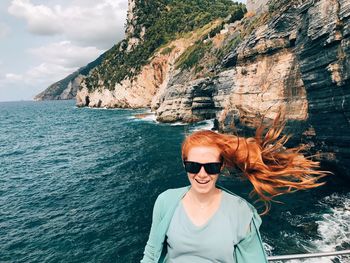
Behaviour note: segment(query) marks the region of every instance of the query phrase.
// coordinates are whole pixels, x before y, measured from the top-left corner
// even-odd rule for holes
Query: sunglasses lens
[[[220,163],[209,163],[203,164],[195,162],[191,162],[185,161],[184,164],[186,172],[187,172],[195,174],[199,172],[202,166],[204,166],[204,168],[207,174],[219,174],[222,164]]]
[[[206,163],[208,164],[204,164],[205,171],[209,174],[218,174],[220,173],[221,163]]]
[[[194,162],[184,162],[184,164],[186,172],[193,173],[197,173],[199,172],[201,168],[201,164]]]

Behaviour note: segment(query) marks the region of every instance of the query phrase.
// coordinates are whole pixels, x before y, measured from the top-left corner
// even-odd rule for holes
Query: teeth
[[[198,183],[203,184],[205,184],[209,182],[209,180],[207,181],[200,181],[196,179],[195,179]]]

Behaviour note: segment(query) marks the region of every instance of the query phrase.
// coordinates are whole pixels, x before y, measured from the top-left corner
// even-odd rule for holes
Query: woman
[[[184,166],[191,186],[175,189],[169,189],[158,196],[154,206],[151,230],[141,262],[188,262],[193,263],[204,262],[268,263],[259,231],[261,219],[254,207],[242,198],[217,185],[216,181],[223,168],[237,168],[242,171],[243,176],[250,180],[254,188],[251,194],[257,194],[260,200],[264,202],[266,208],[263,214],[268,212],[272,198],[278,195],[304,189],[312,188],[325,184],[315,182],[328,173],[314,170],[320,164],[306,158],[300,153],[302,147],[287,149],[283,146],[290,137],[284,136],[278,139],[284,126],[275,123],[263,138],[263,126],[257,130],[255,138],[247,138],[217,133],[212,131],[199,131],[192,134],[185,139],[182,145],[182,157]]]

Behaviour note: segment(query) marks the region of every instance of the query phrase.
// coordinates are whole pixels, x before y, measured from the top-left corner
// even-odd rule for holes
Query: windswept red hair
[[[207,130],[197,131],[186,137],[182,145],[182,159],[185,160],[190,149],[195,146],[208,146],[217,148],[220,152],[224,167],[231,168],[237,168],[242,171],[243,177],[247,178],[252,184],[254,188],[250,194],[250,196],[258,195],[258,199],[264,203],[265,209],[262,214],[266,214],[270,209],[272,199],[279,195],[306,189],[314,188],[325,184],[325,182],[316,182],[321,178],[332,173],[318,170],[319,166],[319,162],[311,160],[311,157],[305,157],[301,151],[306,147],[302,146],[287,149],[284,145],[291,136],[281,134],[285,124],[275,120],[270,129],[267,129],[262,125],[256,130],[255,137],[246,138],[227,134],[222,134]]]

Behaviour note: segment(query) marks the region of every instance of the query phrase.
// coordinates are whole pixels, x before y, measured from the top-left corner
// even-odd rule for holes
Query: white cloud
[[[23,75],[11,73],[7,73],[6,75],[5,73],[5,80],[9,81],[10,82],[16,82],[22,80],[23,77],[21,76]]]
[[[109,48],[124,36],[124,25],[126,18],[126,7],[127,0],[77,1],[73,2],[72,6],[65,7],[58,5],[51,7],[44,5],[35,5],[29,0],[13,0],[8,10],[9,13],[19,18],[25,19],[27,23],[29,31],[34,34],[43,35],[50,35],[61,34],[67,39],[74,41],[83,45],[93,46],[97,46],[104,49]]]
[[[27,84],[28,83],[38,83],[38,85],[42,85],[44,84],[48,86],[49,85],[65,77],[69,74],[73,73],[77,68],[68,68],[60,65],[47,63],[41,63],[41,64],[27,71],[24,78]]]
[[[47,88],[48,86],[74,72],[77,68],[67,68],[59,65],[43,63],[26,71],[25,73],[21,74],[12,73],[0,74],[0,100],[4,101],[8,101],[22,99],[31,99],[37,94]]]
[[[5,72],[3,66],[2,61],[0,61],[0,99],[6,99],[11,93],[16,94],[13,89],[21,90],[25,93],[33,92],[31,96],[33,96],[48,87],[48,86],[72,73],[80,67],[83,66],[97,58],[103,51],[93,47],[82,47],[75,45],[68,41],[64,41],[57,43],[52,43],[48,45],[33,49],[28,51],[39,58],[42,62],[22,73]],[[27,91],[23,91],[24,87],[27,87]],[[10,96],[7,100],[13,100]]]
[[[48,35],[60,33],[62,30],[62,26],[56,13],[60,6],[55,6],[54,10],[46,6],[42,5],[33,5],[30,0],[13,0],[8,8],[8,12],[13,15],[17,17],[26,19],[28,26],[29,31],[36,34],[43,35]]]
[[[39,65],[32,68],[28,70],[23,74],[9,73],[4,74],[0,80],[0,87],[5,87],[9,85],[22,86],[42,86],[41,89],[45,88],[56,81],[65,77],[76,70],[76,68],[66,68],[62,66],[53,64],[43,63]]]
[[[64,41],[57,43],[52,43],[48,45],[37,48],[35,48],[28,51],[42,59],[45,63],[59,65],[64,67],[73,68],[84,66],[95,59],[101,54],[102,54],[103,50],[100,50],[95,47],[83,47],[72,44],[70,41]]]
[[[85,65],[95,59],[102,51],[97,49],[94,47],[80,47],[72,44],[68,41],[62,41],[64,42],[54,43],[34,49],[29,50],[33,54],[40,57],[43,62],[33,67],[22,73],[4,73],[0,63],[0,100],[17,100],[19,97],[27,99],[32,99],[37,94],[47,88],[48,86],[72,73],[80,67]]]
[[[7,36],[10,31],[10,29],[5,23],[1,23],[0,21],[0,39],[1,39]]]
[[[48,86],[72,73],[80,67],[83,66],[97,58],[103,51],[93,47],[82,47],[75,45],[68,41],[63,41],[61,42],[48,44],[48,45],[33,49],[30,49],[29,52],[38,57],[42,62],[38,65],[35,66],[20,74],[9,72],[11,73],[1,73],[1,60],[0,62],[0,98],[7,100],[13,100],[12,97],[9,97],[13,89],[19,90],[21,89],[23,94],[27,94],[31,91],[31,97],[48,87]],[[27,87],[28,91],[23,91],[23,87]]]

